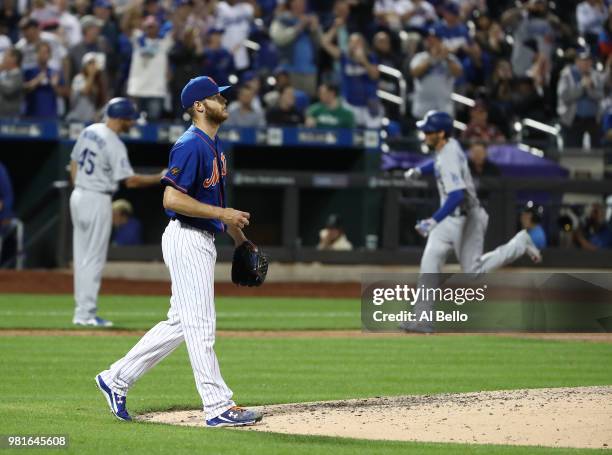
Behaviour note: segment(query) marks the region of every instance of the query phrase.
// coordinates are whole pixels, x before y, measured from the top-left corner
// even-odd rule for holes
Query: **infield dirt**
[[[266,417],[261,423],[241,430],[306,435],[316,435],[381,440],[491,444],[586,448],[612,448],[612,386],[591,387],[532,389],[455,394],[388,397],[322,402],[275,405],[261,407]],[[201,410],[151,413],[139,416],[139,420],[152,422],[190,426],[205,426]]]

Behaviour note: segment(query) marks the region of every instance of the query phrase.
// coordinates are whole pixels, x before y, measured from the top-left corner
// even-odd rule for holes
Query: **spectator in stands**
[[[443,20],[434,26],[436,30],[436,35],[440,37],[444,46],[452,53],[456,55],[461,54],[472,41],[470,37],[468,28],[461,19],[460,15],[459,6],[455,3],[451,2],[447,2],[440,8],[443,18]]]
[[[230,104],[228,108],[229,119],[225,123],[226,126],[233,127],[264,127],[266,124],[264,112],[253,107],[253,101],[255,94],[253,88],[248,85],[242,85],[238,91],[238,99]]]
[[[127,94],[136,100],[140,110],[146,112],[148,120],[156,121],[162,117],[164,101],[168,93],[167,79],[169,70],[168,61],[168,53],[173,44],[172,34],[166,34],[163,38],[159,38],[159,25],[155,16],[148,16],[143,22],[143,31],[137,30],[132,39],[133,52],[127,87]]]
[[[253,5],[245,1],[237,0],[226,0],[218,3],[216,10],[217,23],[216,26],[224,31],[222,42],[223,47],[233,55],[235,68],[239,71],[245,71],[249,66],[249,58],[247,50],[244,43],[248,38],[254,14],[254,10]]]
[[[38,56],[37,47],[39,43],[44,42],[48,43],[51,49],[51,56],[48,64],[51,69],[58,71],[64,71],[67,53],[66,49],[54,34],[40,30],[40,24],[34,19],[26,17],[21,20],[19,24],[22,35],[22,38],[17,42],[15,46],[22,54],[22,68],[24,71],[36,67]]]
[[[142,24],[142,18],[140,8],[136,7],[132,7],[125,10],[121,19],[121,32],[118,41],[118,62],[117,75],[114,87],[114,93],[121,94],[125,94],[127,82],[129,75],[129,71],[131,64],[133,48],[132,43],[132,38],[135,32],[141,28]],[[183,111],[181,107],[181,116]]]
[[[397,69],[401,68],[402,60],[402,55],[393,49],[391,37],[387,31],[378,31],[373,38],[373,51],[379,64],[386,65]]]
[[[612,54],[612,8],[609,8],[605,22],[602,26],[602,30],[599,36],[598,43],[599,55],[604,59],[609,58]]]
[[[520,220],[521,228],[527,230],[533,242],[538,249],[543,250],[547,245],[547,236],[541,224],[542,213],[543,211],[542,207],[535,207],[531,201],[522,211],[520,215]]]
[[[337,214],[331,214],[328,219],[324,228],[319,233],[319,243],[316,248],[319,250],[344,251],[349,251],[353,249],[353,246],[346,236],[341,219]]]
[[[456,56],[450,52],[442,42],[437,30],[432,28],[425,41],[426,50],[415,55],[410,64],[411,74],[414,79],[414,97],[411,111],[414,118],[422,118],[429,110],[439,110],[454,114],[454,107],[451,98],[455,81],[462,73],[462,67]]]
[[[471,142],[468,154],[468,163],[471,173],[474,178],[487,177],[497,177],[501,175],[499,167],[488,159],[488,154],[486,142],[476,140],[476,141]]]
[[[608,17],[608,8],[603,0],[584,0],[576,7],[576,19],[578,31],[585,39],[589,45],[592,52],[596,52],[598,39],[603,30],[603,25],[606,21]]]
[[[591,251],[602,249],[612,248],[612,230],[609,222],[605,218],[605,210],[602,204],[598,203],[594,203],[591,207],[589,215],[581,227],[574,232],[574,239],[576,243],[580,248]]]
[[[340,62],[342,95],[347,107],[353,112],[357,126],[361,127],[374,128],[380,127],[383,115],[383,110],[377,95],[379,72],[376,57],[369,53],[364,37],[360,34],[354,33],[349,36],[348,52],[344,53],[333,41],[337,34],[339,24],[337,21],[324,35],[321,41],[323,48],[334,58]]]
[[[110,0],[93,0],[93,14],[101,23],[101,35],[104,36],[112,49],[116,49],[120,32],[118,26],[113,17],[113,5]]]
[[[512,108],[513,88],[514,83],[511,63],[507,60],[498,60],[495,66],[491,79],[488,84],[487,92],[490,96],[492,106],[503,116],[508,119],[511,119],[515,116]]]
[[[210,75],[219,85],[229,85],[229,76],[236,72],[235,61],[234,56],[226,49],[222,45],[222,38],[224,33],[222,29],[214,27],[208,30],[206,44],[203,55],[203,66],[201,70],[202,74]]]
[[[306,126],[320,128],[353,128],[355,124],[353,113],[349,110],[343,107],[338,96],[338,87],[330,83],[325,83],[319,86],[319,102],[309,107],[306,113]]]
[[[288,0],[286,11],[279,10],[270,28],[270,36],[279,49],[280,55],[280,63],[287,66],[290,72],[291,80],[294,87],[303,91],[312,97],[316,93],[317,73],[317,64],[316,60],[320,31],[318,16],[306,13],[306,0]]]
[[[133,208],[131,203],[125,199],[117,199],[112,204],[112,223],[113,227],[111,239],[111,244],[119,246],[130,246],[142,244],[142,227],[141,223],[137,218],[133,216]]]
[[[95,53],[88,53],[84,55],[80,73],[75,76],[72,82],[70,99],[71,105],[71,109],[66,118],[69,121],[91,123],[99,118],[99,113],[106,103],[108,99],[106,85],[105,81],[103,77],[101,64]]]
[[[547,0],[527,0],[523,6],[510,9],[502,15],[502,26],[514,30],[513,39],[512,66],[515,76],[525,76],[535,60],[538,54],[542,54],[546,59],[550,60],[552,53],[552,47],[555,40],[556,30],[560,30],[561,26],[559,20],[548,12]]]
[[[512,47],[508,42],[504,30],[498,22],[492,22],[489,26],[486,33],[482,38],[477,40],[482,50],[486,52],[496,61],[500,59],[506,59],[510,58],[512,51]]]
[[[374,3],[374,10],[373,10],[376,21],[379,28],[385,28],[397,32],[402,29],[404,17],[408,14],[411,2],[406,0],[376,0]]]
[[[293,87],[291,81],[289,71],[286,66],[281,65],[274,70],[273,74],[275,81],[273,89],[271,90],[263,96],[263,100],[266,107],[276,106],[280,97],[281,92],[283,91],[285,87]],[[296,106],[300,110],[305,110],[309,103],[309,96],[304,92],[294,88],[294,94],[296,98]]]
[[[264,108],[260,96],[261,88],[261,80],[255,71],[248,71],[243,73],[240,79],[240,84],[250,87],[253,91],[254,95],[252,103],[253,107],[255,110],[263,112]],[[296,106],[297,108],[297,101]]]
[[[466,128],[461,135],[461,140],[468,142],[475,140],[483,141],[489,143],[503,142],[505,138],[502,132],[493,124],[488,121],[489,114],[487,104],[482,100],[477,100],[474,105],[470,110],[470,120]]]
[[[4,54],[0,67],[0,118],[18,118],[21,112],[24,91],[23,86],[23,78],[21,68],[21,52],[14,48],[9,48]]]
[[[79,19],[74,15],[70,13],[68,0],[54,0],[54,5],[58,15],[57,19],[58,19],[61,30],[62,38],[62,43],[68,50],[82,41],[82,28]]]
[[[68,94],[62,74],[49,66],[51,55],[51,46],[46,42],[40,42],[37,46],[37,66],[24,71],[24,88],[26,93],[25,106],[25,115],[31,117],[55,119],[58,115],[58,103],[57,98],[69,95]]]
[[[402,21],[406,30],[413,31],[426,32],[430,25],[437,21],[438,17],[432,4],[425,0],[410,0],[407,4],[406,10],[402,17]]]
[[[101,30],[102,22],[97,18],[91,15],[86,15],[81,18],[80,23],[83,35],[83,40],[70,49],[69,55],[72,78],[81,71],[81,67],[85,54],[90,53],[97,53],[99,61],[103,68],[105,68],[112,50],[109,43],[105,37],[100,34]]]
[[[295,100],[294,89],[291,87],[285,87],[281,93],[277,106],[269,108],[266,115],[267,122],[269,125],[282,126],[298,126],[302,124],[304,120],[303,115],[295,106]]]
[[[29,17],[36,20],[39,24],[43,24],[53,20],[57,20],[57,11],[50,2],[49,4],[46,0],[31,0],[31,9]]]
[[[13,46],[11,38],[8,35],[9,32],[6,21],[3,20],[0,15],[0,61],[1,61],[6,51]]]
[[[587,132],[590,136],[591,145],[597,147],[600,141],[600,129],[599,125],[600,105],[604,95],[604,75],[594,69],[590,53],[586,48],[578,53],[574,64],[566,66],[561,73],[557,88],[558,102],[557,110],[564,130],[565,145],[571,147],[580,147],[583,142],[583,134]]]
[[[169,61],[172,67],[172,77],[170,83],[170,92],[178,95],[189,80],[198,74],[205,74],[210,75],[221,85],[227,85],[227,81],[219,81],[207,71],[202,71],[202,60],[204,53],[204,45],[199,30],[194,28],[191,28],[180,34],[175,34],[176,39],[168,54]],[[184,112],[179,95],[173,97],[173,110],[175,117],[180,118]],[[234,61],[231,57],[228,52],[228,61]]]

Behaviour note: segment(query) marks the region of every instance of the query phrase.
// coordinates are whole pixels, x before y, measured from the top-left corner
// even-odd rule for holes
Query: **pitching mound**
[[[258,425],[240,429],[244,431],[258,431],[305,435],[317,435],[382,440],[548,446],[553,447],[595,448],[612,447],[612,386],[535,389],[470,393],[375,398],[263,406],[264,420]],[[198,411],[157,412],[140,416],[137,420],[188,426],[204,426],[202,412]]]

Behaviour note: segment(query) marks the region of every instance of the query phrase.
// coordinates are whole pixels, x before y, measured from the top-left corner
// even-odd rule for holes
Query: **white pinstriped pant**
[[[164,260],[170,272],[172,284],[172,295],[167,320],[159,323],[146,333],[140,341],[121,359],[117,361],[108,369],[101,373],[102,379],[115,393],[126,395],[131,385],[150,369],[172,352],[185,340],[195,379],[197,389],[202,399],[206,420],[215,417],[236,404],[232,400],[232,392],[222,378],[214,349],[216,322],[214,299],[214,267],[216,259],[216,251],[213,235],[172,219],[166,228],[162,237],[162,247]]]

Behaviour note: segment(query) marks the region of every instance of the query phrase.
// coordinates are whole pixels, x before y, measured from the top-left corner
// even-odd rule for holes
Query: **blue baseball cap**
[[[191,107],[196,101],[200,101],[204,99],[222,92],[232,86],[223,86],[219,87],[213,79],[207,76],[201,76],[192,79],[186,84],[181,93],[181,102],[184,109]]]
[[[103,8],[112,9],[113,6],[110,0],[96,0],[94,3],[94,7],[98,7]]]
[[[118,97],[110,100],[106,107],[106,115],[110,118],[115,118],[131,120],[135,120],[139,118],[139,114],[137,109],[135,105],[127,98],[122,97]]]

